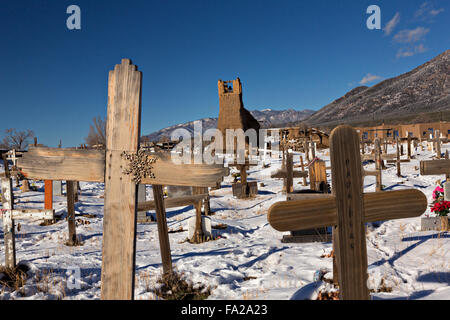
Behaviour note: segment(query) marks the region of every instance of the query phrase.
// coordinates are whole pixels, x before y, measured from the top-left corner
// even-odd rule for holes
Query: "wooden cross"
[[[423,175],[429,175],[450,174],[450,160],[446,159],[440,159],[438,160],[426,160],[420,161],[420,174]]]
[[[308,175],[309,174],[305,171],[301,171],[293,170],[293,154],[292,152],[288,152],[286,158],[286,162],[285,167],[271,174],[271,178],[273,178],[284,179],[285,183],[285,189],[286,193],[290,193],[293,192],[293,179],[296,178],[303,178],[305,179]]]
[[[107,117],[106,126],[106,150],[88,149],[32,148],[17,164],[26,178],[41,180],[60,180],[98,182],[105,182],[102,263],[102,282],[101,293],[102,299],[133,299],[134,295],[137,203],[137,184],[152,184],[158,221],[158,230],[160,238],[160,246],[163,261],[170,261],[170,249],[168,241],[162,185],[214,186],[230,171],[222,165],[182,164],[176,165],[170,160],[170,155],[160,154],[149,154],[139,148],[142,75],[129,59],[123,59],[121,64],[115,66],[114,70],[109,72]]]
[[[336,231],[334,245],[337,262],[340,293],[341,299],[369,299],[369,292],[367,286],[367,258],[364,222],[368,222],[420,216],[427,209],[427,199],[421,191],[413,189],[394,191],[367,193],[363,193],[363,181],[361,161],[359,150],[359,140],[357,132],[351,126],[339,126],[332,131],[330,139],[330,155],[332,171],[332,195],[322,195],[314,199],[280,202],[274,204],[269,208],[268,221],[274,229],[281,231],[298,230],[331,226],[336,226]]]
[[[446,138],[441,138],[440,135],[440,130],[435,130],[435,137],[432,139],[428,139],[428,141],[433,142],[434,147],[435,145],[436,155],[439,160],[441,157],[441,142],[442,140],[446,140]]]
[[[250,166],[256,166],[257,164],[258,163],[253,163],[247,158],[246,158],[244,163],[240,164],[236,158],[233,161],[228,163],[229,167],[233,166],[237,168],[240,172],[241,186],[241,190],[240,197],[245,198],[246,198],[250,195],[249,193],[247,179],[247,170],[248,170]]]
[[[12,161],[13,165],[13,167],[16,167],[17,163],[17,159],[19,159],[18,155],[20,155],[15,151],[17,150],[13,149],[9,151],[8,150],[7,154],[9,157],[7,159]]]
[[[4,158],[5,172],[0,174],[1,186],[2,208],[0,212],[2,214],[4,235],[5,253],[5,266],[8,268],[14,268],[16,265],[15,238],[15,220],[20,219],[54,219],[54,210],[26,209],[14,209],[14,202],[12,182],[6,158]]]
[[[325,161],[318,158],[314,158],[308,165],[310,182],[310,189],[315,191],[328,192],[327,176],[326,171],[326,166]]]

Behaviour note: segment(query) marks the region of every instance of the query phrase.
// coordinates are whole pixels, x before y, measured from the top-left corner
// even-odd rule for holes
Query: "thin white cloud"
[[[368,73],[368,74],[363,77],[363,78],[359,83],[362,85],[378,80],[383,78],[380,76],[375,75]]]
[[[399,31],[394,37],[394,41],[401,43],[413,43],[422,40],[424,37],[430,30],[429,28],[419,27],[418,27],[414,29],[407,29]]]
[[[399,22],[400,20],[400,14],[397,12],[392,19],[388,22],[383,30],[384,30],[385,35],[390,35]]]
[[[444,10],[442,7],[441,9],[433,10],[430,11],[430,14],[433,16],[435,16],[444,11]]]
[[[403,48],[399,49],[396,56],[398,58],[410,57],[416,55],[414,54],[422,53],[428,50],[429,49],[425,48],[423,44],[419,44],[419,45],[413,47]]]
[[[429,2],[424,2],[415,13],[414,16],[417,19],[424,21],[432,22],[432,18],[444,11],[444,9],[443,8],[435,9],[433,5]]]

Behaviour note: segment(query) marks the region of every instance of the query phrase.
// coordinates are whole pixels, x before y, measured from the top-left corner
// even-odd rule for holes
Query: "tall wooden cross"
[[[38,180],[60,180],[98,182],[105,182],[102,263],[102,282],[101,293],[102,299],[130,299],[134,297],[137,201],[137,184],[153,184],[156,210],[159,222],[165,222],[165,212],[161,185],[203,186],[202,187],[214,186],[230,171],[222,165],[193,165],[185,164],[175,165],[171,160],[169,155],[160,154],[150,155],[139,149],[142,75],[129,59],[123,59],[121,63],[109,72],[107,117],[106,126],[106,150],[47,148],[32,148],[17,164],[25,177]],[[168,242],[166,226],[158,224],[160,241]],[[166,234],[163,240],[161,234]]]
[[[269,208],[268,220],[272,227],[279,231],[299,230],[331,226],[336,226],[336,233],[334,237],[334,246],[337,259],[338,279],[341,299],[369,299],[369,292],[367,286],[367,254],[364,223],[369,222],[420,216],[427,209],[427,199],[421,191],[413,189],[394,191],[367,193],[363,193],[363,181],[361,161],[359,150],[359,139],[356,130],[349,126],[339,126],[332,131],[330,139],[330,155],[332,171],[332,195],[323,195],[314,199],[280,202],[274,204]]]

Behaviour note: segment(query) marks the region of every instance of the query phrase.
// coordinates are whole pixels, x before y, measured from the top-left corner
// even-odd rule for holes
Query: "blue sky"
[[[142,135],[179,123],[218,115],[217,79],[228,80],[240,77],[243,84],[243,98],[246,109],[319,109],[360,84],[370,85],[411,70],[450,48],[450,1],[394,1],[334,0],[324,1],[200,0],[168,1],[32,0],[0,1],[0,58],[3,63],[0,72],[0,106],[1,116],[0,139],[6,128],[33,129],[40,143],[57,146],[61,138],[63,147],[75,146],[83,143],[93,117],[106,115],[108,71],[123,58],[130,58],[143,73],[142,110]],[[66,8],[73,3],[81,8],[81,30],[68,30]],[[381,8],[381,30],[368,30],[366,8],[373,3]]]

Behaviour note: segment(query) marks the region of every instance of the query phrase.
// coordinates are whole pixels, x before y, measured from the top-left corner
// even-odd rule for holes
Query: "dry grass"
[[[317,300],[339,300],[339,291],[325,292],[319,291],[318,295],[316,299]]]
[[[385,278],[383,277],[381,280],[379,287],[375,290],[374,289],[370,289],[370,292],[374,293],[385,292],[389,293],[392,292],[392,287],[388,287],[385,282]]]
[[[161,286],[153,291],[157,296],[166,300],[204,300],[211,294],[212,288],[208,286],[202,284],[195,286],[183,279],[182,275],[174,272],[169,275],[161,276],[157,281]]]
[[[30,269],[24,265],[17,265],[16,267],[12,268],[0,267],[0,284],[10,289],[11,290],[16,291],[20,289],[20,288],[24,286],[27,278],[27,273]]]

